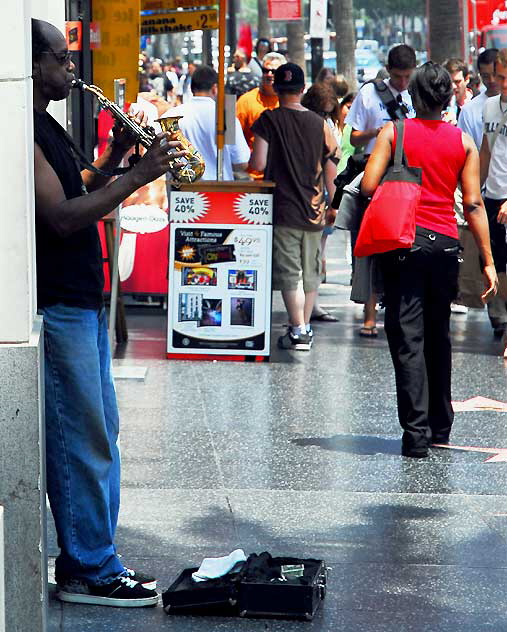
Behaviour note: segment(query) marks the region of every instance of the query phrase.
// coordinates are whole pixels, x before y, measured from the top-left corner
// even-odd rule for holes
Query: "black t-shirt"
[[[276,185],[273,198],[274,224],[312,231],[322,230],[325,214],[324,180],[323,167],[328,158],[337,164],[337,145],[330,127],[324,119],[312,111],[280,107],[272,110],[265,110],[252,126],[252,131],[269,143],[267,162],[264,174],[264,179],[274,181]]]
[[[37,290],[38,308],[61,303],[71,306],[94,309],[101,307],[103,303],[102,293],[104,281],[103,273],[102,252],[97,227],[95,223],[64,238],[60,236],[46,223],[39,217],[36,207],[35,211],[36,229]],[[85,193],[78,165],[73,154],[64,129],[47,113],[34,112],[34,128],[35,142],[39,145],[47,160],[60,180],[67,199],[78,197]]]

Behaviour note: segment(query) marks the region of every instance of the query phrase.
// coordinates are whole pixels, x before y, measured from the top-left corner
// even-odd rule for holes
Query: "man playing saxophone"
[[[50,101],[66,99],[75,79],[65,37],[50,23],[32,20],[35,157],[35,203],[38,309],[44,319],[45,373],[45,402],[48,494],[57,530],[60,553],[56,561],[57,597],[69,602],[130,607],[156,605],[158,598],[155,579],[125,567],[117,556],[114,541],[118,515],[120,490],[120,465],[117,444],[119,425],[116,398],[110,370],[111,360],[102,294],[103,285],[102,256],[96,222],[137,189],[168,171],[172,159],[184,155],[178,142],[172,142],[165,133],[157,136],[141,160],[128,173],[113,181],[106,174],[79,170],[70,140],[63,129],[46,111]],[[111,145],[94,164],[102,170],[109,170],[117,166],[136,139],[127,130],[117,127]],[[144,116],[139,114],[136,122],[143,126]],[[168,149],[176,150],[169,157]]]

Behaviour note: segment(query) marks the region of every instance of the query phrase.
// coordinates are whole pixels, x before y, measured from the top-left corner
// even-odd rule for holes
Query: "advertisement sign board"
[[[268,18],[274,20],[294,20],[302,18],[301,5],[301,0],[268,0]]]
[[[114,100],[114,79],[118,77],[125,77],[127,89],[126,98],[128,102],[135,102],[137,98],[138,88],[139,28],[140,20],[140,0],[93,0],[93,18],[100,32],[100,44],[96,46],[93,56],[93,82],[102,88],[105,94],[110,100]]]
[[[214,8],[209,10],[195,11],[184,11],[168,12],[141,16],[141,35],[155,35],[169,33],[184,32],[196,30],[218,29],[218,13]]]
[[[199,8],[203,6],[211,6],[217,3],[213,1],[207,1],[203,3],[203,0],[141,0],[141,10],[146,11],[175,10],[179,8]]]
[[[168,357],[182,357],[194,355],[229,356],[269,356],[270,346],[271,304],[272,199],[271,193],[261,193],[201,191],[171,191],[170,201],[168,332]]]
[[[309,30],[311,38],[325,38],[327,31],[327,0],[311,0],[310,5],[310,28]]]

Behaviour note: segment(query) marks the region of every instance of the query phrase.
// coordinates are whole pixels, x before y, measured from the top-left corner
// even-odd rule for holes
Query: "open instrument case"
[[[162,596],[164,609],[167,614],[174,615],[234,616],[249,617],[276,617],[312,620],[326,593],[327,581],[327,569],[323,560],[282,557],[273,557],[268,553],[250,555],[246,562],[238,563],[226,576],[201,582],[195,582],[191,576],[198,568],[185,569]]]

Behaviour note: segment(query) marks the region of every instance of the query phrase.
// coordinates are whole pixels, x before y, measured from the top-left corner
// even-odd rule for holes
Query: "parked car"
[[[365,81],[369,81],[375,78],[382,66],[376,54],[370,50],[362,49],[355,49],[356,76],[359,83],[364,83]]]
[[[380,48],[378,40],[359,39],[356,43],[356,49],[365,50],[369,50],[377,54],[378,54]]]

